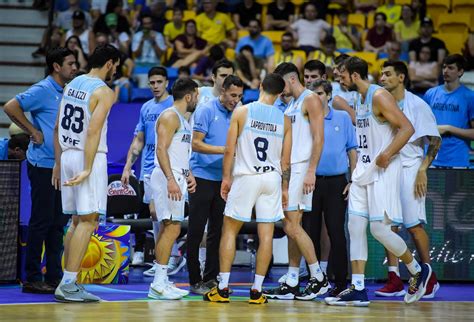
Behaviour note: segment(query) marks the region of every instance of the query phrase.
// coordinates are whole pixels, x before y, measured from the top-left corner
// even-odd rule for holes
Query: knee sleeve
[[[400,236],[391,230],[391,224],[381,221],[375,221],[370,223],[370,229],[372,234],[376,240],[380,242],[383,246],[393,254],[398,257],[402,256],[406,252],[407,248],[406,244]]]
[[[368,255],[368,251],[366,229],[367,229],[368,219],[364,217],[353,215],[349,215],[348,226],[349,233],[350,237],[350,261],[359,260],[367,261]]]

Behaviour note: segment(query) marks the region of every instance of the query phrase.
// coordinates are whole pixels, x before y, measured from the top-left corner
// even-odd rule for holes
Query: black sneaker
[[[295,296],[300,294],[299,289],[299,285],[292,287],[285,283],[281,283],[277,288],[270,289],[268,290],[264,290],[263,293],[266,297],[270,299],[291,300],[295,299]]]
[[[310,278],[307,285],[304,290],[300,295],[295,296],[296,299],[301,300],[311,300],[315,298],[320,295],[326,294],[329,290],[330,289],[330,285],[325,274],[323,274],[323,279],[322,281],[318,281],[315,277]]]
[[[329,290],[328,296],[331,297],[337,297],[340,293],[346,289],[346,287],[344,287],[336,285],[337,286],[335,286]]]

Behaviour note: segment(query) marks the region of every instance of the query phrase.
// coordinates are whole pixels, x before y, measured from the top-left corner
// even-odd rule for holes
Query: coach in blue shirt
[[[54,152],[53,132],[56,123],[56,119],[63,92],[63,88],[68,81],[72,80],[77,70],[75,55],[70,50],[63,48],[56,48],[47,53],[46,60],[49,76],[34,85],[5,104],[4,109],[9,118],[31,137],[31,141],[27,151],[27,158],[28,176],[30,181],[32,205],[28,231],[25,268],[26,274],[26,282],[23,286],[23,292],[34,293],[53,293],[62,276],[61,257],[63,246],[64,227],[69,217],[62,214],[60,191],[56,191],[51,183],[52,173],[55,159]],[[45,244],[46,274],[43,282],[43,276],[41,272],[41,259],[43,244]],[[31,112],[32,124],[25,116],[24,112]]]
[[[197,187],[195,194],[189,194],[189,220],[187,240],[187,261],[190,283],[192,292],[202,294],[208,291],[217,284],[216,278],[219,273],[219,247],[225,204],[219,193],[222,179],[222,165],[228,130],[233,111],[242,98],[243,94],[243,81],[236,76],[230,75],[224,79],[221,95],[205,104],[196,110],[194,117],[193,138],[192,143],[193,151],[190,162],[190,166],[196,179]],[[202,279],[199,262],[199,246],[203,237],[206,222],[208,222],[208,229],[206,245],[206,263]]]
[[[354,170],[357,159],[357,146],[355,129],[347,112],[333,109],[328,102],[331,97],[332,87],[329,81],[319,80],[311,84],[310,88],[319,96],[323,104],[325,117],[324,122],[324,134],[325,140],[319,164],[316,171],[316,186],[313,193],[312,212],[310,216],[303,216],[303,225],[312,239],[318,253],[321,249],[320,243],[323,218],[328,231],[331,247],[331,260],[332,268],[335,278],[335,286],[330,295],[335,296],[346,287],[347,269],[348,265],[345,232],[345,218],[347,203],[347,196],[350,184],[347,180],[347,172],[350,167],[350,174]]]
[[[429,90],[425,94],[424,99],[430,106],[435,116],[442,139],[441,147],[433,163],[434,166],[443,167],[469,167],[469,149],[470,141],[474,139],[474,92],[470,90],[459,82],[464,72],[464,58],[458,54],[447,56],[443,61],[442,72],[445,83]]]

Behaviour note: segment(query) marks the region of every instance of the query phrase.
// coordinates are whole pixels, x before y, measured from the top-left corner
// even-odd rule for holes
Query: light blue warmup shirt
[[[327,176],[332,176],[344,174],[348,171],[348,166],[349,166],[347,153],[349,150],[357,148],[358,144],[357,144],[355,128],[348,113],[344,111],[334,110],[331,106],[328,114],[324,120],[324,144],[319,164],[316,171],[316,175]]]
[[[235,51],[237,53],[239,53],[242,47],[248,45],[252,47],[253,51],[253,55],[258,58],[265,59],[271,56],[275,53],[273,45],[270,39],[264,36],[260,35],[257,39],[253,39],[249,36],[242,37],[237,43]]]
[[[144,132],[144,147],[142,151],[141,168],[140,180],[143,180],[144,175],[151,175],[154,167],[155,143],[155,127],[156,121],[161,113],[166,109],[172,106],[174,101],[171,95],[161,102],[156,102],[155,98],[152,99],[143,104],[141,109],[138,123],[135,129],[135,136],[140,132]]]
[[[32,86],[24,92],[19,94],[15,97],[23,111],[31,113],[32,121],[33,126],[43,133],[44,141],[41,145],[30,143],[26,155],[28,161],[34,166],[45,168],[53,168],[55,160],[54,155],[54,138],[53,134],[57,115],[63,92],[63,88],[54,80],[52,76],[49,76]]]
[[[432,109],[438,125],[451,125],[459,128],[466,129],[471,128],[470,123],[474,118],[474,92],[462,85],[452,92],[447,92],[443,84],[428,90],[425,95],[424,99]],[[449,134],[442,136],[442,143],[437,156],[433,162],[434,166],[455,167],[469,167],[469,149],[470,141]]]
[[[7,138],[4,138],[0,139],[0,160],[7,160],[8,158],[8,145],[9,139]]]
[[[207,103],[202,105],[195,111],[193,131],[200,132],[205,135],[203,142],[215,146],[226,146],[227,134],[230,124],[232,112],[227,110],[220,102],[218,98],[216,98]],[[206,154],[193,152],[190,161],[190,166],[195,177],[212,181],[222,181],[223,158],[223,154]]]
[[[280,99],[280,97],[278,97],[274,103],[273,105],[278,108],[278,109],[284,113],[289,104],[287,104]]]

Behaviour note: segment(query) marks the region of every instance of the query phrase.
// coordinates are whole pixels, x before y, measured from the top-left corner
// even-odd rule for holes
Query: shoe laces
[[[410,278],[409,283],[409,292],[412,293],[412,294],[417,292],[418,290],[418,281],[421,275],[420,272],[418,272]]]
[[[350,287],[344,290],[337,295],[339,297],[341,297],[350,293],[354,291],[352,290],[355,290],[355,286],[353,285],[350,286]]]

